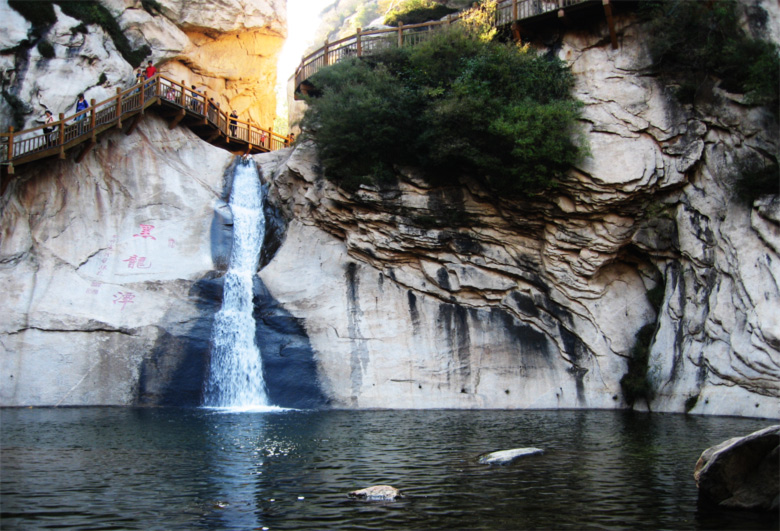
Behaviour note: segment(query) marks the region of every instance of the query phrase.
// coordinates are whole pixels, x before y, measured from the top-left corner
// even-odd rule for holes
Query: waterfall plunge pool
[[[45,408],[0,410],[0,528],[5,529],[237,529],[361,529],[384,530],[421,529],[778,529],[778,522],[749,513],[712,513],[698,510],[693,467],[702,450],[730,437],[747,434],[772,424],[765,420],[599,411],[399,411],[287,410],[244,412],[207,409]],[[543,447],[545,453],[500,466],[480,465],[476,460],[481,453],[525,446]],[[391,484],[408,496],[392,503],[349,500],[347,492],[376,484]]]

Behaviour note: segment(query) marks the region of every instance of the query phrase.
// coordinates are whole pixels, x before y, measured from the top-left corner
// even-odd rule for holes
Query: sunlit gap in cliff
[[[255,339],[256,324],[253,314],[253,282],[265,233],[265,220],[263,212],[263,192],[257,168],[251,159],[241,159],[235,166],[229,204],[233,215],[233,243],[229,266],[224,278],[222,307],[216,315],[211,336],[212,349],[210,365],[204,388],[204,406],[232,411],[260,411],[281,409],[270,405],[264,379],[261,355]]]

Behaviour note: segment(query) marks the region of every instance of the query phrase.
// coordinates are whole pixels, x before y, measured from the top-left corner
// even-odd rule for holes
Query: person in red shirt
[[[157,73],[157,70],[153,64],[151,60],[149,62],[148,60],[148,65],[145,70],[145,73],[146,79],[149,79]]]

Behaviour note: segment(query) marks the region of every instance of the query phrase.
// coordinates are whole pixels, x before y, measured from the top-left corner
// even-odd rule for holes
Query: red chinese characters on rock
[[[114,296],[113,304],[122,304],[121,312],[125,309],[126,305],[134,302],[135,294],[131,292],[117,292]]]
[[[140,234],[134,234],[133,237],[140,237],[144,239],[150,238],[155,241],[157,239],[150,233],[155,227],[152,225],[144,224],[140,224],[141,231]]]
[[[127,259],[122,261],[128,263],[128,268],[132,268],[143,269],[152,267],[150,260],[147,264],[147,257],[139,257],[136,255],[132,255]]]
[[[176,243],[175,239],[171,238],[169,238],[168,241],[168,247],[170,248],[174,248],[176,247]]]

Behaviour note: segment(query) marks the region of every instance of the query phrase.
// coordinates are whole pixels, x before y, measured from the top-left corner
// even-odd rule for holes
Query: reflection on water
[[[65,409],[1,410],[0,527],[4,529],[38,529],[52,527],[83,529],[431,529],[477,529],[624,528],[645,529],[754,528],[777,529],[777,523],[741,513],[711,516],[697,511],[692,469],[701,450],[725,439],[766,427],[771,421],[592,411],[283,411],[230,413],[211,410],[83,408]],[[547,453],[503,466],[478,465],[476,457],[483,452],[525,446],[543,447]],[[346,492],[375,484],[392,484],[408,496],[396,502],[377,503],[347,499]]]

